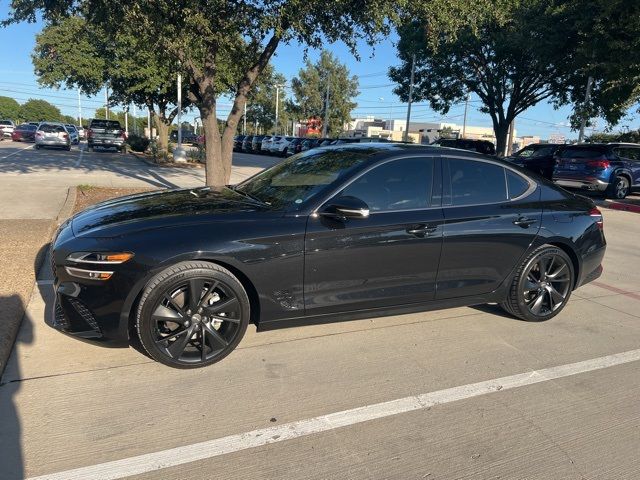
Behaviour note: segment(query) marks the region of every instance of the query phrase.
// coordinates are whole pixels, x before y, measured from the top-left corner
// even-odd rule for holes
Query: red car
[[[36,125],[26,123],[22,124],[15,128],[11,135],[13,141],[16,142],[22,141],[27,142],[35,142],[35,133],[37,129]]]

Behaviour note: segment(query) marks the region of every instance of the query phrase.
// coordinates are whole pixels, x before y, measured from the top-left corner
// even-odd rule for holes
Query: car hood
[[[75,236],[108,237],[120,235],[134,231],[212,221],[216,217],[247,213],[266,209],[263,205],[253,201],[227,187],[215,189],[210,186],[192,189],[174,189],[127,196],[100,203],[81,212],[74,216],[71,223]]]

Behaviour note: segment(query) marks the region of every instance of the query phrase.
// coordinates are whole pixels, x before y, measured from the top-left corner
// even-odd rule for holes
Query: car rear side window
[[[561,158],[585,159],[596,158],[600,157],[606,153],[603,149],[591,148],[567,148],[562,150],[561,155],[560,153]]]
[[[449,159],[451,201],[454,206],[495,203],[507,201],[507,190],[505,178],[505,169],[498,165],[482,161],[458,159]]]
[[[433,161],[425,158],[410,158],[391,161],[376,167],[363,175],[345,188],[341,195],[353,196],[362,200],[367,204],[372,212],[379,212],[405,210],[425,208],[429,207],[433,180]]]
[[[506,171],[507,181],[508,195],[509,199],[517,198],[523,195],[529,188],[530,184],[526,179],[512,171],[507,169]]]

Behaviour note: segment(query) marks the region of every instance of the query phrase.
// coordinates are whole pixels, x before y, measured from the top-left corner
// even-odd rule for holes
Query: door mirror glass
[[[367,218],[369,215],[369,206],[364,201],[352,196],[340,196],[331,200],[323,207],[319,213],[322,215],[345,218]]]

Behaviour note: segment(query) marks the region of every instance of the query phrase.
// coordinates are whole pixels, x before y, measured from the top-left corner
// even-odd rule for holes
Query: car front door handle
[[[523,216],[517,218],[517,220],[513,221],[513,224],[519,226],[523,228],[527,228],[531,225],[537,222],[537,220],[532,218],[522,217]]]
[[[424,237],[436,231],[437,227],[435,226],[431,226],[422,224],[418,225],[412,226],[406,229],[406,233],[420,237]]]

